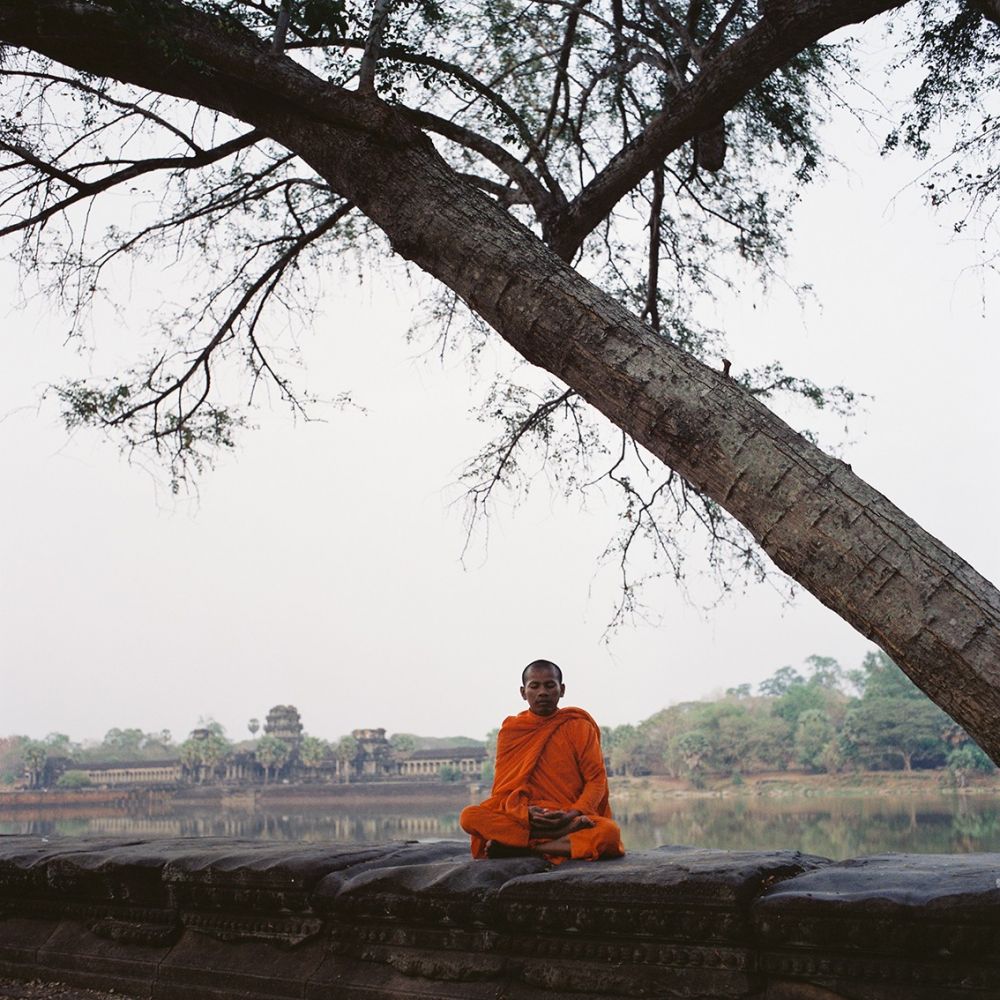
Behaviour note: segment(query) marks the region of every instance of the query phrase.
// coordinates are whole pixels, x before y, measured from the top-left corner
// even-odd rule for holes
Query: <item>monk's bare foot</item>
[[[494,859],[531,856],[534,852],[526,847],[521,847],[505,844],[499,841],[491,840],[486,842],[486,854],[488,859]]]
[[[556,839],[536,844],[531,848],[532,853],[539,856],[556,857],[563,857],[567,858],[571,857],[571,844],[567,835]]]

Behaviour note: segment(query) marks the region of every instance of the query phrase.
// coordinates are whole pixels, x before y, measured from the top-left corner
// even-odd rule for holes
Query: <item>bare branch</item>
[[[113,173],[93,182],[83,182],[52,165],[43,163],[17,145],[0,141],[0,149],[7,149],[22,157],[25,162],[73,187],[75,192],[29,217],[0,229],[0,236],[27,229],[44,222],[83,199],[90,198],[120,184],[155,171],[190,169],[210,165],[254,144],[264,136],[261,132],[254,129],[215,148],[187,156],[154,158],[136,162],[126,169]]]
[[[207,381],[209,373],[209,360],[214,352],[230,335],[236,323],[256,296],[269,285],[273,288],[275,283],[304,249],[330,231],[354,206],[346,202],[312,230],[302,235],[249,285],[210,339],[195,356],[183,373],[149,398],[126,409],[106,423],[110,426],[119,426],[130,422],[145,410],[151,409],[155,412],[174,395],[178,398],[179,415],[176,422],[163,430],[153,430],[153,438],[180,432],[205,401],[208,391],[208,386],[193,406],[181,407],[180,400],[183,390],[200,369],[204,371]],[[152,388],[151,378],[146,384]]]
[[[653,170],[653,196],[651,201],[649,217],[649,240],[647,290],[646,302],[642,317],[659,333],[661,327],[659,311],[659,268],[661,237],[661,220],[664,192],[664,176],[663,167]]]

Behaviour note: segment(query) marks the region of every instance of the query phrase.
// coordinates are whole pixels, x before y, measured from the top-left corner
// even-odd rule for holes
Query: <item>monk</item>
[[[461,827],[472,836],[472,855],[480,859],[535,854],[555,860],[612,858],[624,855],[619,826],[614,823],[608,802],[608,785],[600,744],[599,728],[587,712],[575,707],[558,708],[565,691],[560,667],[547,660],[535,660],[523,670],[520,692],[529,709],[504,720],[498,736],[494,785],[491,796],[480,805],[467,807],[460,816]]]

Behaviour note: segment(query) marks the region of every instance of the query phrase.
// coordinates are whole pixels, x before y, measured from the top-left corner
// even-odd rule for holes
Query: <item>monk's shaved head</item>
[[[538,659],[528,664],[522,672],[522,686],[526,684],[528,672],[534,668],[550,670],[555,674],[560,684],[564,683],[561,668],[556,664],[550,661],[542,659]]]

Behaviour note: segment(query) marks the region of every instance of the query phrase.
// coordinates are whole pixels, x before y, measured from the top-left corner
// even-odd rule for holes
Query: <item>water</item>
[[[1000,799],[992,795],[941,794],[913,796],[629,799],[614,804],[627,848],[635,850],[666,844],[686,844],[728,849],[795,849],[836,859],[886,852],[953,853],[1000,851]],[[69,809],[0,814],[0,833],[53,837],[64,836],[234,837],[283,841],[374,843],[405,839],[463,838],[457,822],[462,803],[402,803],[341,806],[329,803],[250,811],[206,807],[141,810],[88,809],[86,813]]]

